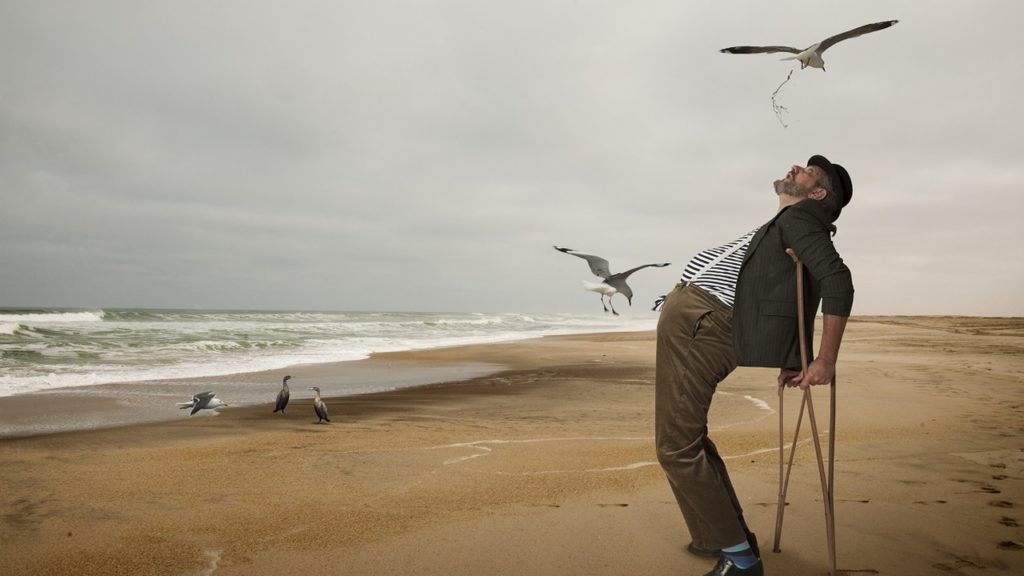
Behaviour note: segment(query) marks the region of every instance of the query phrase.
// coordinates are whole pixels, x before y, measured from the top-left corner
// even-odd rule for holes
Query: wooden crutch
[[[785,386],[779,386],[779,440],[780,444],[779,457],[779,478],[780,486],[773,552],[780,552],[781,531],[787,491],[804,409],[807,408],[817,460],[825,510],[826,534],[828,546],[830,570],[829,574],[833,576],[837,575],[834,521],[834,500],[833,495],[836,397],[835,376],[830,383],[830,407],[829,462],[828,477],[826,478],[810,387],[804,388],[788,465],[783,472],[784,450],[783,401]],[[786,249],[796,267],[798,333],[802,371],[805,375],[808,367],[807,352],[807,338],[804,319],[803,265],[793,249]]]

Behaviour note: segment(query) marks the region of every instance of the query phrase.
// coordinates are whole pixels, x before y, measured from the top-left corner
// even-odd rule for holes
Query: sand
[[[292,368],[293,400],[285,415],[271,414],[272,405],[225,409],[222,414],[102,429],[0,439],[0,574],[251,575],[320,574],[701,575],[714,563],[685,553],[688,536],[653,450],[653,333],[629,333],[547,338],[514,343],[379,355],[364,362],[363,369],[453,366],[462,363],[503,368],[485,376],[404,390],[328,400],[332,423],[317,426],[303,382],[329,380],[340,368],[330,365]],[[839,569],[843,574],[1023,574],[1024,565],[1024,319],[861,317],[850,320],[840,359],[836,499]],[[752,527],[760,536],[767,574],[813,575],[827,572],[823,512],[813,451],[806,430],[798,447],[779,553],[770,553],[777,499],[778,400],[772,370],[742,368],[722,384],[711,413],[712,435],[726,457]],[[107,401],[50,395],[49,411],[72,416],[114,409]],[[822,430],[827,430],[827,388],[814,389]],[[792,431],[799,395],[791,390],[786,396],[787,435]],[[18,415],[27,401],[0,401],[0,420]]]

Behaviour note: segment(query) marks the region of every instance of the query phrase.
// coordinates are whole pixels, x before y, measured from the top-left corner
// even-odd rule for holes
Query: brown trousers
[[[679,283],[663,303],[657,330],[655,421],[657,454],[695,544],[703,548],[716,549],[737,545],[747,538],[741,522],[742,510],[730,480],[725,464],[708,435],[707,417],[717,385],[733,371],[737,364],[732,341],[731,308],[696,285]]]

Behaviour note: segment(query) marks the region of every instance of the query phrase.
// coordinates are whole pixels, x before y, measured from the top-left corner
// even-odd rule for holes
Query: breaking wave
[[[644,330],[653,329],[657,317],[652,314],[639,318],[559,314],[476,313],[296,312],[159,310],[106,309],[102,310],[0,310],[0,396],[63,387],[221,375],[275,369],[293,365],[358,360],[375,353],[518,340],[557,334]]]

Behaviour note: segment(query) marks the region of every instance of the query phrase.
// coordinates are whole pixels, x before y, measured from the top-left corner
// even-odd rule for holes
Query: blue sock
[[[746,569],[756,565],[759,561],[748,541],[744,540],[741,544],[735,546],[723,548],[722,553],[739,568]]]

